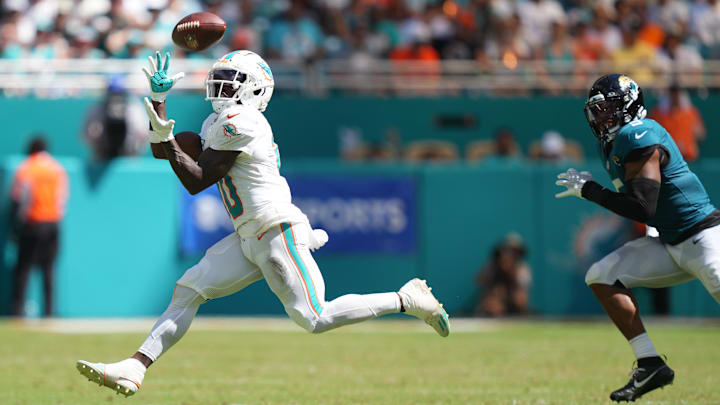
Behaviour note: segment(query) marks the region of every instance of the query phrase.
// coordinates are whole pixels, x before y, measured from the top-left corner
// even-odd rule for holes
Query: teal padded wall
[[[530,143],[540,138],[545,130],[554,129],[581,143],[587,156],[594,157],[595,141],[588,128],[582,111],[583,101],[582,97],[561,97],[539,96],[520,98],[459,97],[455,98],[394,98],[341,96],[326,98],[304,98],[276,95],[266,113],[285,158],[336,158],[338,154],[338,134],[341,128],[357,128],[369,142],[381,141],[386,130],[395,127],[405,143],[418,139],[431,138],[447,139],[458,144],[461,149],[470,141],[490,138],[499,126],[509,126],[517,132],[518,141],[526,153]],[[0,156],[22,153],[31,134],[38,131],[46,133],[51,139],[53,151],[58,154],[86,158],[90,155],[81,135],[87,110],[101,100],[96,98],[56,99],[12,98],[0,98],[0,109],[3,113],[3,137],[0,143]],[[198,94],[177,93],[168,100],[168,115],[177,121],[176,130],[199,130],[202,121],[211,111],[210,105]],[[720,137],[712,135],[720,132],[720,121],[711,119],[720,108],[720,96],[713,95],[705,99],[694,98],[693,101],[705,118],[709,135],[701,150],[703,156],[720,158]],[[476,123],[467,127],[454,125],[467,119]],[[655,103],[653,96],[648,94],[648,106]],[[439,125],[441,121],[450,125]]]
[[[477,294],[474,278],[477,272],[486,262],[493,246],[510,231],[520,233],[528,247],[528,261],[533,271],[532,306],[537,314],[558,315],[599,314],[601,310],[584,284],[584,273],[588,266],[616,243],[610,236],[623,230],[623,220],[587,202],[571,198],[555,200],[555,176],[565,166],[509,164],[466,165],[352,165],[329,161],[289,160],[283,162],[283,173],[310,175],[328,173],[347,176],[377,176],[410,175],[417,181],[419,249],[414,255],[359,255],[316,253],[315,257],[324,274],[328,299],[350,292],[362,293],[395,290],[412,276],[426,277],[451,314],[465,314],[472,310]],[[89,165],[79,158],[60,158],[70,176],[71,196],[62,230],[61,252],[57,270],[57,312],[62,317],[149,316],[162,312],[170,298],[175,280],[200,257],[179,257],[177,243],[180,187],[167,163],[146,158],[120,159],[105,167]],[[282,307],[261,281],[241,293],[205,304],[200,310],[206,314],[282,314]],[[698,282],[694,281],[672,289],[672,312],[678,315],[719,315],[720,309]],[[0,315],[9,311],[9,288],[14,262],[14,244],[6,240],[5,214],[0,222],[0,252],[4,253],[0,266]],[[693,167],[706,185],[714,201],[720,201],[720,161],[707,160]],[[20,157],[0,159],[0,186],[4,191],[0,207],[6,214],[8,184]],[[598,162],[591,161],[580,169],[592,170],[602,183],[608,184]],[[39,284],[36,277],[30,287],[30,299],[36,301],[34,308],[40,308]],[[647,309],[650,300],[645,292],[639,292],[641,303]]]

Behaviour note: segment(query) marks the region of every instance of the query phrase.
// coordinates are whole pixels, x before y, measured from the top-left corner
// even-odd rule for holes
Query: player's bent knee
[[[294,308],[285,306],[285,310],[288,315],[296,324],[304,329],[310,333],[321,333],[316,331],[318,322],[318,320],[316,317],[307,315],[300,311]]]
[[[173,296],[171,302],[172,306],[185,307],[196,305],[198,306],[207,301],[199,292],[194,289],[180,284],[176,284],[173,292]]]
[[[331,324],[327,323],[328,322],[323,322],[320,320],[317,322],[315,322],[313,327],[309,332],[313,334],[318,334],[323,333],[331,329]]]

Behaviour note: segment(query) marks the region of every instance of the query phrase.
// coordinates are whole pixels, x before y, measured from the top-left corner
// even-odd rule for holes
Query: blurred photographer
[[[88,112],[84,132],[84,138],[93,151],[93,156],[96,161],[108,161],[120,156],[131,156],[139,154],[147,145],[147,121],[142,106],[137,102],[133,100],[125,87],[121,76],[112,76],[109,81],[106,96],[102,101]]]
[[[491,259],[484,269],[479,272],[476,279],[477,285],[483,290],[476,308],[475,313],[481,316],[500,317],[513,314],[527,314],[529,310],[529,289],[531,282],[531,271],[524,259],[527,253],[525,245],[519,234],[509,233],[502,242],[493,249]]]

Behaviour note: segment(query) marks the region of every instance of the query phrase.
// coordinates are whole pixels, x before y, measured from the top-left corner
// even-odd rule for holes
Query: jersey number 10
[[[237,193],[237,190],[232,181],[232,179],[229,175],[225,175],[217,184],[225,206],[228,212],[234,220],[243,214],[243,207],[242,202]]]

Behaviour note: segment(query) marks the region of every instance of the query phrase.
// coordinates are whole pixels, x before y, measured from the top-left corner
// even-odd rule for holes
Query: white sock
[[[643,333],[627,341],[631,346],[634,353],[637,359],[645,358],[650,357],[658,357],[659,355],[656,350],[647,333]]]
[[[358,294],[350,294],[339,297],[324,304],[322,314],[315,327],[315,332],[322,332],[336,328],[340,326],[356,323],[391,313],[395,313],[400,311],[400,300],[397,293],[381,293],[360,295]]]
[[[175,289],[173,299],[165,312],[161,315],[143,344],[138,351],[148,357],[154,362],[172,346],[180,340],[189,328],[200,306],[205,300],[198,293],[191,289],[183,286],[178,285]]]

